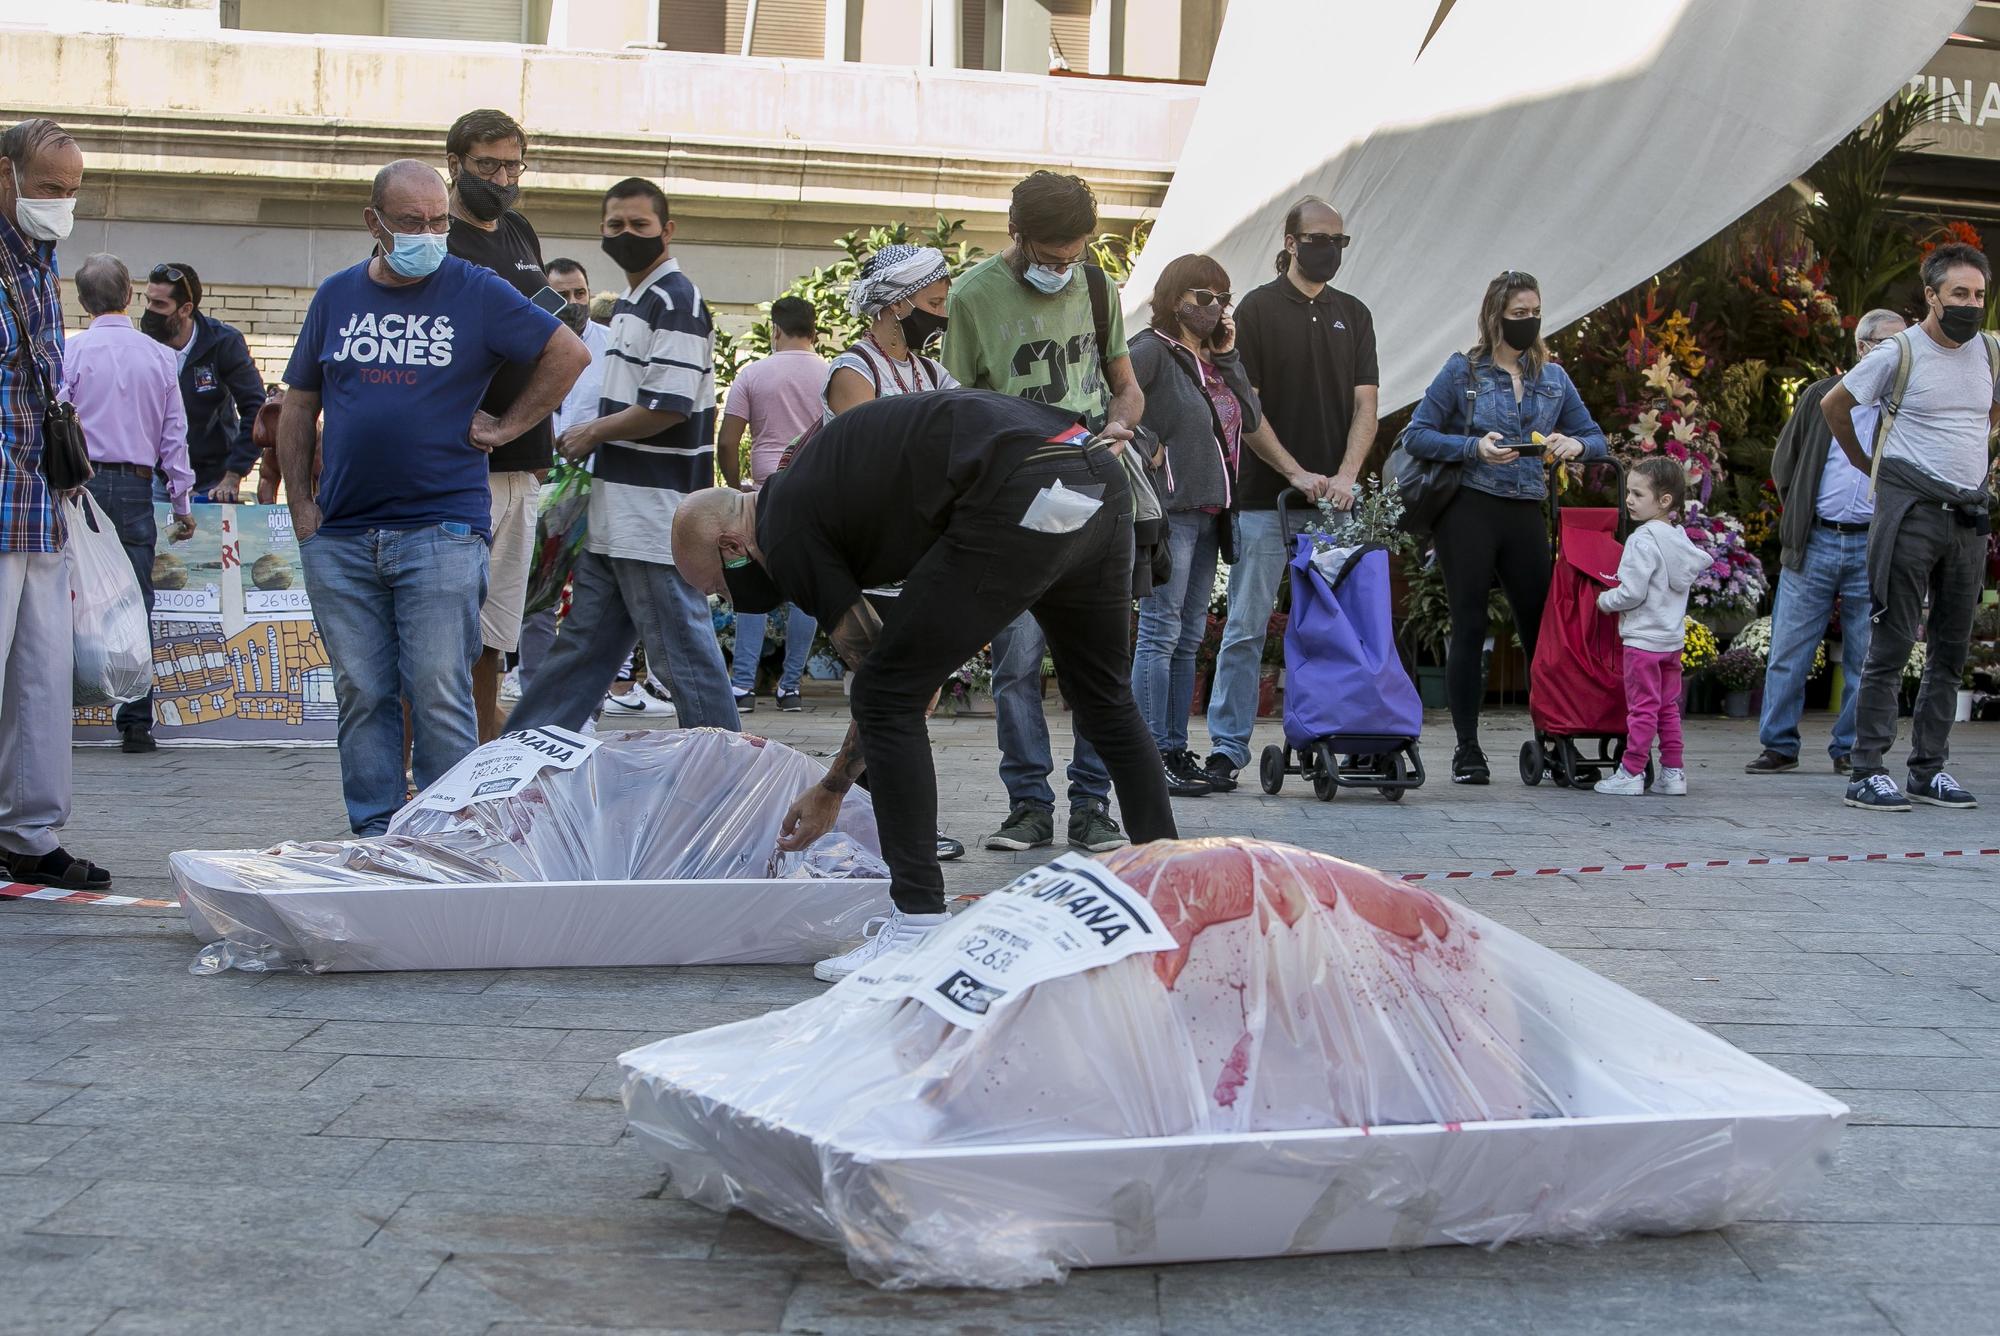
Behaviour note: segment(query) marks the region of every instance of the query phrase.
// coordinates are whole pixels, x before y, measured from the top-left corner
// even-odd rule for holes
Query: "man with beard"
[[[252,499],[241,494],[241,483],[258,461],[260,452],[253,435],[254,422],[266,399],[265,383],[239,330],[200,311],[204,288],[193,266],[177,260],[156,264],[148,275],[144,310],[138,323],[140,331],[161,342],[174,356],[186,422],[188,461],[194,476],[193,502],[231,503]],[[168,500],[166,492],[156,489],[154,500]]]
[[[451,218],[447,239],[448,253],[494,272],[531,299],[547,285],[537,233],[515,206],[526,167],[526,132],[510,115],[495,109],[477,109],[458,117],[446,136],[446,156]],[[480,614],[482,651],[473,668],[473,693],[480,742],[492,741],[500,733],[499,694],[506,656],[518,650],[535,533],[539,487],[552,463],[554,436],[546,417],[511,442],[493,451],[490,460],[491,538],[488,592]],[[509,363],[498,370],[480,408],[498,417],[507,413],[534,372],[532,366]]]

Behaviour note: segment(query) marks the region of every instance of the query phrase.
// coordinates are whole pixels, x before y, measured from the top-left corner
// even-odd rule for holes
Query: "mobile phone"
[[[1502,442],[1502,447],[1513,450],[1522,457],[1537,458],[1544,456],[1547,449],[1546,443],[1539,443],[1530,441],[1522,442]]]
[[[545,285],[529,299],[532,303],[549,314],[560,316],[569,302],[551,287]]]

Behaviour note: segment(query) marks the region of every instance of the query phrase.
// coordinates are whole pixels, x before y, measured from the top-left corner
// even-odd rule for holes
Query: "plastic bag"
[[[1071,868],[1067,885],[1040,869],[983,899],[914,949],[858,971],[822,996],[767,1016],[673,1038],[621,1055],[629,1120],[667,1162],[675,1190],[717,1210],[737,1207],[846,1252],[854,1272],[879,1284],[1012,1286],[1059,1278],[1072,1265],[1116,1265],[1534,1237],[1577,1239],[1714,1227],[1768,1207],[1811,1181],[1839,1136],[1844,1106],[1554,952],[1431,892],[1322,854],[1252,840],[1217,839],[1140,845]]]
[[[68,560],[74,632],[74,704],[83,705],[130,702],[146,695],[153,685],[153,661],[149,619],[143,595],[117,531],[87,490],[67,502]]]
[[[587,538],[588,501],[593,481],[591,473],[579,466],[559,465],[554,471],[541,501],[524,615],[531,615],[555,607],[560,599]]]

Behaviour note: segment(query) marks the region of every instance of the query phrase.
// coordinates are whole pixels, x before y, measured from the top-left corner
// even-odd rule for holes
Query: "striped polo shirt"
[[[597,451],[588,519],[588,550],[601,555],[671,565],[670,526],[679,503],[687,494],[713,485],[716,401],[713,322],[701,294],[670,257],[617,301],[609,327],[598,416],[613,415],[633,406],[684,415],[683,420],[654,435],[606,441]]]

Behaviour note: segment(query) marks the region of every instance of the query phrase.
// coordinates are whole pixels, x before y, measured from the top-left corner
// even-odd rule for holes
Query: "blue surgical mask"
[[[386,262],[393,271],[406,278],[420,278],[429,276],[439,268],[447,252],[447,235],[427,232],[415,234],[390,233],[395,246],[385,254]]]
[[[1075,271],[1074,265],[1059,271],[1045,265],[1031,264],[1025,269],[1024,276],[1027,282],[1045,295],[1056,295],[1067,287]]]

